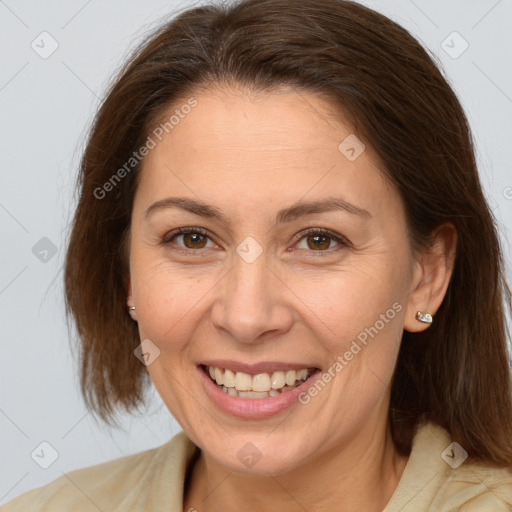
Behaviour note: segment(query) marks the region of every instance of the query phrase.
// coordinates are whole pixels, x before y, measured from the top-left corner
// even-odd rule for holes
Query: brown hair
[[[101,199],[97,192],[146,141],[149,131],[176,100],[201,88],[223,83],[266,92],[282,84],[324,96],[350,120],[355,133],[378,153],[383,171],[403,199],[413,248],[427,247],[434,227],[451,220],[458,232],[457,255],[449,288],[432,326],[422,333],[404,332],[392,387],[389,417],[397,450],[409,454],[415,429],[421,419],[428,418],[447,429],[471,456],[500,465],[512,465],[512,397],[504,302],[512,310],[511,295],[504,276],[504,264],[494,217],[486,202],[478,176],[470,128],[459,101],[430,56],[407,31],[384,16],[358,4],[344,0],[244,0],[229,6],[203,6],[185,11],[152,34],[140,45],[116,78],[94,120],[82,160],[78,184],[79,198],[65,265],[65,290],[68,316],[73,316],[81,343],[81,389],[87,404],[106,422],[114,422],[117,407],[132,411],[143,403],[147,372],[132,352],[140,342],[136,324],[126,312],[126,292],[130,217],[140,164],[134,165]]]

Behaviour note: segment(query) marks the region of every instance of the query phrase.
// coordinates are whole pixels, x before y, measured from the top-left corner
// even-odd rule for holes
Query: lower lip
[[[260,399],[256,399],[233,397],[219,389],[206,372],[202,366],[198,366],[199,375],[207,395],[214,403],[222,411],[231,415],[243,418],[256,419],[270,417],[278,414],[290,407],[298,401],[298,397],[302,392],[307,390],[320,375],[321,371],[317,370],[305,381],[294,389],[282,393],[278,396]]]

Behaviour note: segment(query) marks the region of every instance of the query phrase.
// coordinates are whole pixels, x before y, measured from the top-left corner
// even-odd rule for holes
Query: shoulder
[[[154,489],[155,485],[165,479],[168,485],[175,481],[178,487],[183,478],[188,463],[196,448],[184,433],[180,432],[169,441],[160,447],[120,458],[104,463],[66,473],[49,484],[25,493],[0,507],[0,512],[61,512],[73,510],[82,512],[97,511],[107,512],[120,510],[144,510],[142,503]]]
[[[457,443],[452,441],[450,435],[444,428],[431,422],[426,422],[418,427],[414,440],[410,457],[398,486],[385,512],[394,512],[398,510],[405,512],[491,512],[512,512],[512,468],[501,468],[467,458],[467,452]]]
[[[439,510],[456,510],[460,512],[482,512],[486,511],[499,512],[512,512],[512,468],[499,468],[476,462],[465,462],[459,468],[450,470],[445,486],[440,490],[438,500],[445,507]]]

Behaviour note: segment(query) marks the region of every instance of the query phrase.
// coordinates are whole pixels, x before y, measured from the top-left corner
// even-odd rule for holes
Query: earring
[[[427,312],[425,313],[418,311],[416,315],[416,319],[421,322],[425,323],[430,324],[433,322],[433,318],[431,314]]]
[[[129,306],[128,309],[128,311],[133,320],[136,320],[135,313],[135,306]]]

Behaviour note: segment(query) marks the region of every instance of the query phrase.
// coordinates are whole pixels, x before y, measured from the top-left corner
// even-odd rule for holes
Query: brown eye
[[[307,237],[308,247],[314,250],[327,249],[329,248],[331,240],[330,237],[323,235],[311,235]]]
[[[192,249],[203,248],[206,243],[206,237],[203,235],[195,232],[186,233],[179,236],[183,236],[184,245],[188,248]]]
[[[315,251],[319,253],[330,253],[335,251],[344,247],[349,247],[349,243],[345,238],[340,235],[337,235],[327,230],[321,229],[314,229],[303,233],[301,238],[297,247],[304,250],[311,252]],[[300,246],[300,245],[304,239],[306,246]],[[329,251],[329,249],[333,249],[333,251]],[[334,247],[332,247],[334,241]]]
[[[162,245],[177,245],[176,249],[191,250],[190,251],[208,248],[207,244],[210,238],[207,232],[201,228],[180,228],[165,235],[161,241]],[[181,243],[175,241],[181,239],[183,239]]]
[[[350,247],[350,242],[344,237],[326,229],[315,228],[317,229],[311,229],[298,235],[300,238],[297,248],[302,249],[310,253],[315,252],[319,255],[326,253],[326,256],[346,247]],[[304,239],[305,244],[301,248]],[[336,245],[332,247],[333,241]]]

